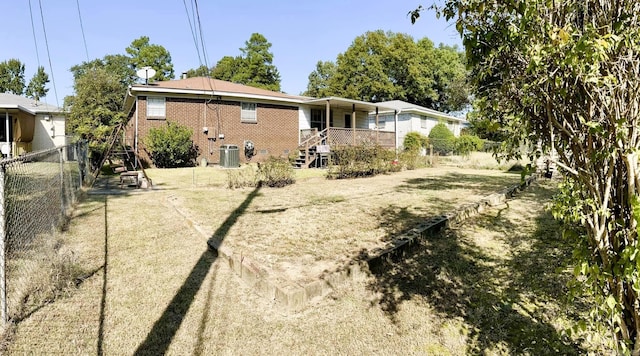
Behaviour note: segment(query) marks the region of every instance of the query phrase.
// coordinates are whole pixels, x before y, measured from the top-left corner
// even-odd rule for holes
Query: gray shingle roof
[[[33,114],[40,113],[48,113],[63,112],[63,109],[53,105],[48,104],[44,102],[39,102],[36,106],[34,100],[29,98],[13,94],[5,93],[0,93],[0,109],[18,109],[29,112]]]

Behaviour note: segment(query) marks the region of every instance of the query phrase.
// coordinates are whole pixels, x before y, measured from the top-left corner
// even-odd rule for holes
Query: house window
[[[423,129],[427,129],[428,127],[427,121],[427,117],[423,116],[420,117],[421,128]]]
[[[166,119],[166,105],[164,97],[147,97],[147,117],[153,119]]]
[[[316,109],[311,109],[311,117],[310,124],[311,128],[315,128],[319,131],[325,130],[326,126],[326,110]],[[329,125],[333,127],[333,111],[330,114],[330,121]]]
[[[242,104],[241,102],[241,121],[244,122],[257,122],[257,107],[256,103],[247,103],[243,102]]]

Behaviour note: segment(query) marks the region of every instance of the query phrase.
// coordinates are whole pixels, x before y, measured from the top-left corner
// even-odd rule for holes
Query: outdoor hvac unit
[[[224,168],[235,168],[239,167],[239,149],[237,145],[225,144],[220,147],[220,166]]]

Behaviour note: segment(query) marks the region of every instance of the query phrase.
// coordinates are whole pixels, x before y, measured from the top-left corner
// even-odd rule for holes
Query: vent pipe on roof
[[[181,79],[187,79],[187,72],[182,72],[181,77]]]

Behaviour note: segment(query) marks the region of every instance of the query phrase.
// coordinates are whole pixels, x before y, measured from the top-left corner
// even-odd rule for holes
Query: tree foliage
[[[30,81],[27,87],[26,92],[27,97],[33,98],[36,101],[38,101],[47,94],[48,90],[45,85],[49,82],[49,78],[43,66],[39,66],[37,71]]]
[[[436,49],[430,39],[424,38],[416,42],[412,37],[402,33],[384,32],[379,30],[366,33],[356,38],[345,52],[338,55],[336,62],[318,62],[316,68],[309,76],[309,81],[305,95],[320,97],[334,95],[353,99],[376,102],[397,99],[447,112],[460,110],[468,104],[468,91],[466,83],[466,72],[463,57],[455,47],[441,46]]]
[[[174,78],[174,71],[170,53],[161,45],[151,44],[148,36],[141,36],[140,38],[133,40],[129,47],[126,48],[126,52],[130,57],[130,63],[134,69],[139,69],[148,66],[156,70],[156,73],[153,79],[159,81],[170,80]]]
[[[559,157],[558,163],[567,177],[554,209],[554,215],[581,229],[569,230],[564,234],[576,240],[576,256],[583,256],[575,271],[581,282],[596,297],[593,316],[609,325],[618,353],[640,355],[640,252],[638,244],[640,175],[638,160],[640,140],[640,3],[634,0],[609,1],[575,0],[552,2],[537,0],[502,2],[488,2],[480,0],[448,0],[439,12],[448,19],[454,19],[463,40],[483,118],[496,125],[505,133],[506,156],[517,156],[520,143],[539,142],[547,150],[555,149]],[[411,13],[413,20],[420,14],[418,9]]]
[[[122,107],[125,93],[122,88],[122,78],[102,67],[95,67],[76,78],[74,85],[75,95],[65,98],[65,106],[69,112],[67,128],[73,134],[88,141],[91,152],[91,157],[94,164],[100,161],[102,154],[106,148],[108,138],[116,125],[123,122],[126,118]]]
[[[437,123],[431,130],[428,135],[429,139],[429,143],[433,146],[434,152],[441,154],[448,154],[454,151],[456,139],[454,134],[450,131],[444,123]]]
[[[192,140],[193,131],[189,128],[175,123],[167,122],[167,125],[159,128],[151,128],[147,137],[146,135],[144,142],[147,150],[155,166],[161,168],[165,168],[186,167],[195,165],[195,160],[197,156],[198,152]]]
[[[21,95],[24,93],[25,85],[25,79],[24,74],[25,70],[25,66],[19,59],[10,59],[0,63],[0,93],[12,93],[17,95]]]
[[[225,56],[218,61],[215,67],[211,68],[209,73],[212,78],[224,80],[246,85],[274,91],[280,91],[280,74],[273,62],[273,55],[270,51],[272,44],[262,35],[258,33],[253,33],[248,41],[245,42],[245,47],[239,49],[243,55],[234,57],[230,56]],[[187,73],[199,74],[202,74],[206,67],[202,67]]]
[[[332,94],[332,89],[330,88],[331,82],[331,78],[335,75],[336,69],[336,64],[330,61],[317,61],[316,68],[308,77],[308,81],[307,90],[301,95],[319,98],[331,96]]]
[[[215,67],[209,68],[204,65],[202,65],[197,68],[193,69],[190,69],[186,72],[187,78],[198,77],[211,77],[213,71]]]
[[[406,151],[413,151],[418,152],[422,149],[427,147],[429,142],[427,137],[420,133],[415,131],[413,131],[406,134],[404,138],[403,146]]]

